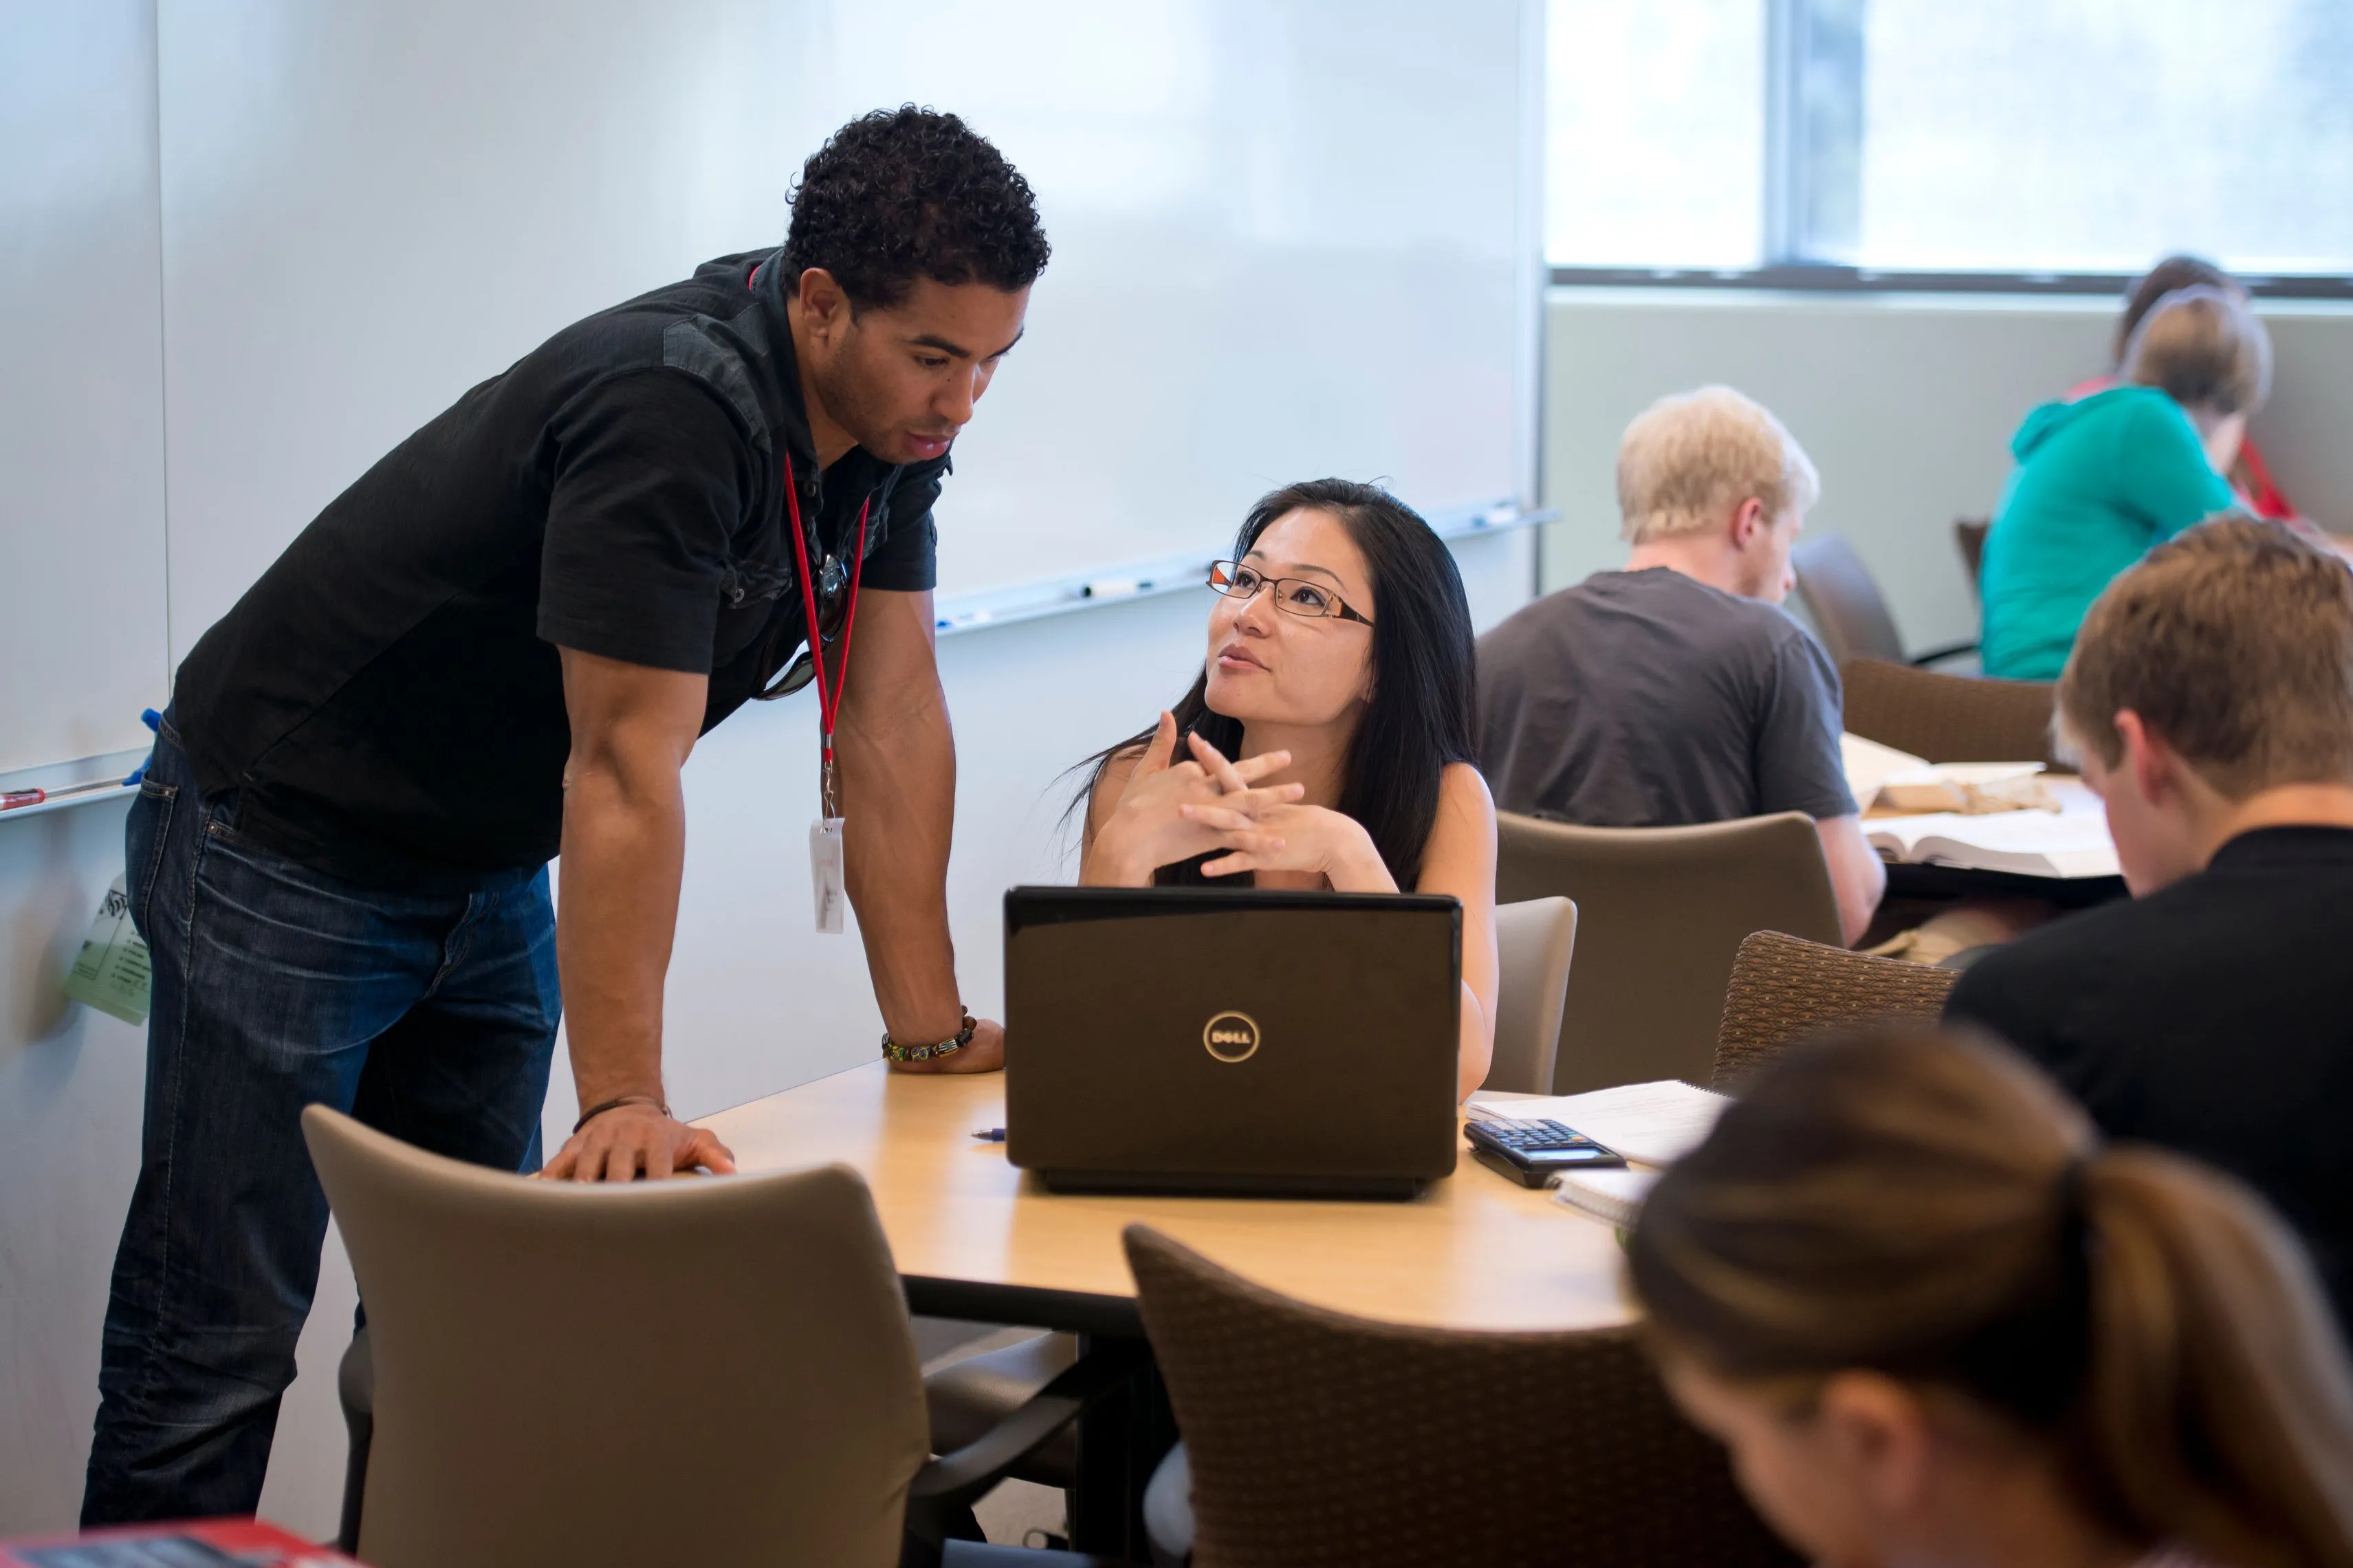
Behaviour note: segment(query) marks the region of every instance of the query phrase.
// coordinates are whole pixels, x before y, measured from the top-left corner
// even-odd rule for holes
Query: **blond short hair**
[[[2278,523],[2233,513],[2189,529],[2117,577],[2090,609],[2057,688],[2057,715],[2063,741],[2116,767],[2123,761],[2123,742],[2113,721],[2118,710],[2132,710],[2214,789],[2233,801],[2287,784],[2353,784],[2353,574],[2344,561]]]
[[[1756,498],[1773,519],[1811,508],[1820,494],[1815,466],[1786,428],[1763,406],[1728,386],[1713,385],[1660,399],[1631,422],[1622,437],[1617,464],[1617,488],[1621,514],[1621,538],[1633,545],[1705,531],[1721,524],[1742,502]]]

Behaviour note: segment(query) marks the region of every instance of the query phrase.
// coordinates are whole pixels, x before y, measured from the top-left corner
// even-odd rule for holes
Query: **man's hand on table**
[[[1004,1064],[1004,1032],[1001,1025],[992,1020],[976,1019],[972,1042],[952,1055],[918,1063],[894,1061],[890,1064],[893,1071],[914,1074],[946,1074],[976,1073],[1000,1070]]]
[[[587,1182],[660,1179],[701,1166],[715,1173],[732,1173],[735,1169],[732,1152],[708,1131],[680,1122],[656,1105],[629,1101],[601,1112],[573,1134],[538,1174],[543,1179]]]

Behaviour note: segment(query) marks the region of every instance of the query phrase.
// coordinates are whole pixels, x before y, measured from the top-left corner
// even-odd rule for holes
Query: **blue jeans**
[[[303,1107],[323,1102],[416,1145],[476,1163],[527,1172],[539,1164],[539,1130],[560,1005],[547,870],[486,877],[476,891],[427,896],[393,892],[328,876],[262,849],[237,833],[235,792],[201,798],[168,716],[127,825],[127,889],[136,926],[152,949],[153,977],[142,1166],[120,1246],[104,1329],[99,1410],[83,1505],[83,1525],[253,1512],[262,1487],[281,1395],[295,1373],[295,1347],[315,1292],[328,1209],[300,1131]]]

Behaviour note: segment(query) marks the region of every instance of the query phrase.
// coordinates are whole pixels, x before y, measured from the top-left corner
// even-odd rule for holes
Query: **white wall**
[[[151,0],[0,5],[0,773],[144,743],[138,712],[164,693],[167,666],[154,18]]]
[[[1823,476],[1823,497],[1807,526],[1847,537],[1879,577],[1906,642],[1915,649],[1974,637],[1977,613],[1950,531],[1955,517],[1989,515],[2010,469],[2008,441],[2027,409],[2105,368],[2115,301],[1959,295],[1835,295],[1694,289],[1557,289],[1547,300],[1545,492],[1563,518],[1546,531],[1543,579],[1547,591],[1622,561],[1614,490],[1615,449],[1624,426],[1655,397],[1710,382],[1727,382],[1774,409],[1810,452]],[[2337,530],[2353,531],[2353,457],[2344,435],[2353,400],[2353,309],[2269,301],[2262,307],[2277,351],[2274,396],[2253,426],[2285,489],[2309,515]]]
[[[0,1535],[70,1526],[77,1512],[91,1416],[108,1270],[137,1165],[144,1033],[64,1002],[58,987],[106,883],[121,869],[121,804],[0,821]],[[881,1028],[856,933],[821,938],[810,931],[805,832],[815,804],[814,699],[750,707],[702,741],[689,766],[690,850],[666,1013],[668,1088],[681,1115],[698,1116],[871,1059]],[[1001,892],[1016,882],[1066,879],[1057,831],[1068,765],[1143,725],[1182,692],[1202,657],[1207,593],[1138,600],[947,638],[940,657],[960,750],[958,818],[949,899],[965,996],[976,1013],[1001,1007]],[[332,1384],[355,1300],[347,1263],[331,1237],[320,1295],[299,1353],[301,1374],[286,1403],[262,1508],[267,1516],[322,1536],[332,1531],[345,1445]],[[1525,602],[1533,575],[1533,533],[1524,531],[1463,542],[1456,551],[1482,627]],[[545,1119],[551,1142],[566,1132],[576,1109],[561,1060]]]

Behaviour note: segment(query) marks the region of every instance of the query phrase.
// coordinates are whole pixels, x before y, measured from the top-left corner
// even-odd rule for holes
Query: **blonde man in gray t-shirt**
[[[1841,695],[1837,671],[1819,642],[1778,607],[1793,584],[1789,552],[1820,484],[1808,456],[1770,412],[1729,387],[1713,386],[1661,400],[1631,422],[1621,441],[1617,471],[1622,536],[1633,547],[1626,566],[1537,600],[1489,632],[1479,643],[1483,768],[1500,808],[1590,826],[1664,827],[1797,809],[1816,818],[1848,942],[1862,935],[1884,889],[1885,868],[1865,841],[1840,761]]]

